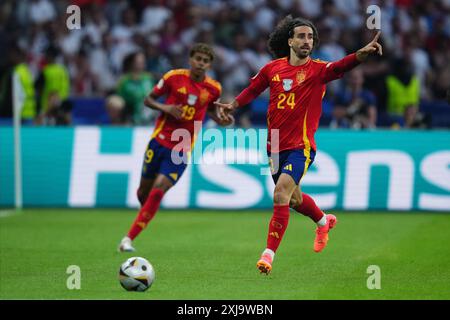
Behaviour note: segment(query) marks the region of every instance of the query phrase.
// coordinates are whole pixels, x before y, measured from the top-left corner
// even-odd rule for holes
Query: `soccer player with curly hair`
[[[268,87],[271,89],[267,114],[268,134],[267,149],[272,177],[275,183],[273,198],[273,215],[270,221],[266,247],[257,263],[257,268],[264,274],[270,273],[275,253],[279,246],[288,225],[290,208],[310,218],[317,224],[314,251],[321,252],[327,244],[329,232],[338,221],[334,215],[324,213],[310,196],[301,192],[300,181],[314,160],[316,149],[314,135],[318,127],[322,109],[322,101],[328,82],[342,77],[345,73],[364,61],[372,54],[382,54],[382,46],[378,43],[379,31],[371,42],[364,47],[336,62],[324,62],[310,58],[312,50],[318,45],[319,39],[316,27],[308,20],[288,16],[282,20],[271,34],[268,43],[269,48],[276,59],[265,65],[251,80],[250,84],[230,103],[215,103],[227,113],[248,104]]]

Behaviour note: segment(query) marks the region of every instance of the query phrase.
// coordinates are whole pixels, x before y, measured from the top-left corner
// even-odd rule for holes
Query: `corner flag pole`
[[[25,96],[23,88],[20,82],[19,75],[14,71],[13,78],[13,115],[14,137],[14,159],[15,175],[14,173],[15,181],[15,208],[20,210],[23,206],[23,197],[22,180],[22,165],[21,161],[22,157],[21,146],[21,113],[24,100]]]

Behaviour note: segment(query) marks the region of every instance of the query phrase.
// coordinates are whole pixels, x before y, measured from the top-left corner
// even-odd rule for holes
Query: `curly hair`
[[[211,61],[213,61],[215,56],[213,48],[209,45],[204,43],[195,43],[190,50],[189,55],[191,57],[193,57],[195,53],[202,53],[208,55]]]
[[[270,51],[275,58],[280,58],[284,57],[289,56],[290,52],[290,48],[288,44],[288,39],[293,37],[295,27],[302,26],[306,26],[310,27],[313,31],[313,49],[318,45],[319,41],[318,33],[316,28],[312,22],[308,20],[300,18],[293,18],[290,14],[278,23],[278,24],[274,31],[270,34],[268,42],[268,46]]]

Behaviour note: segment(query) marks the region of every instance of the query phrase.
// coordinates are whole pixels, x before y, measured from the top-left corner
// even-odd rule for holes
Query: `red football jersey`
[[[195,82],[190,76],[190,70],[186,69],[176,69],[166,73],[153,89],[152,94],[158,97],[166,95],[165,104],[178,104],[183,105],[183,112],[182,119],[178,120],[171,115],[166,113],[161,113],[156,122],[155,129],[152,136],[162,145],[171,149],[178,145],[185,150],[190,150],[195,142],[195,137],[205,116],[207,109],[214,106],[213,102],[220,97],[222,89],[220,83],[207,76],[200,82]],[[174,130],[181,128],[186,129],[190,135],[190,141],[182,141],[186,144],[180,145],[181,139],[179,135],[172,137]],[[195,121],[201,122],[194,126]]]
[[[270,88],[269,104],[267,113],[268,137],[267,150],[274,152],[293,149],[316,149],[314,134],[317,130],[322,110],[322,101],[326,88],[326,83],[343,76],[344,72],[349,70],[359,64],[354,53],[338,61],[329,63],[312,59],[300,66],[291,66],[287,57],[271,61],[262,68],[251,80],[250,84],[236,99],[240,106],[244,106],[254,99],[268,87]],[[279,146],[276,145],[275,130],[278,130],[278,136]]]

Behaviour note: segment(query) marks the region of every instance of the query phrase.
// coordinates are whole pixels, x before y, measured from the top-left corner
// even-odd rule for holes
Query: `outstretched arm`
[[[219,107],[219,112],[229,113],[235,110],[236,108],[244,106],[248,104],[261,94],[269,85],[268,77],[267,75],[268,65],[265,65],[251,80],[250,85],[246,88],[230,103],[223,103],[215,102],[215,105]]]
[[[372,41],[364,47],[338,61],[328,63],[325,67],[323,72],[322,77],[324,83],[340,78],[344,75],[344,73],[352,69],[361,63],[366,61],[369,55],[376,53],[382,56],[382,46],[378,42],[379,37],[381,33],[379,30]]]

